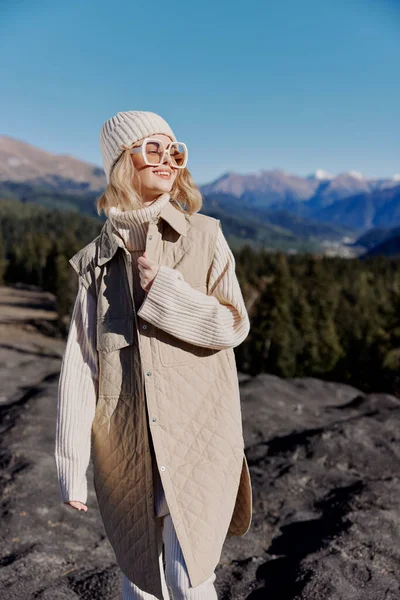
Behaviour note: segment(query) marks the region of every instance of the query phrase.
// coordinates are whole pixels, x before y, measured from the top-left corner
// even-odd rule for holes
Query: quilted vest
[[[220,559],[223,544],[227,535],[243,536],[250,527],[252,516],[252,488],[244,447],[238,378],[233,348],[215,350],[189,344],[148,323],[137,314],[133,303],[131,255],[107,218],[99,235],[69,260],[84,284],[97,300],[97,348],[99,360],[99,375],[97,401],[91,436],[94,485],[103,524],[121,570],[143,591],[162,599],[162,592],[156,529],[159,525],[154,509],[152,466],[152,450],[156,460],[169,509],[188,570],[191,586],[198,586],[211,576]],[[180,271],[191,286],[207,295],[208,281],[220,221],[197,212],[191,215],[182,212],[170,201],[161,212],[161,218],[149,223],[146,241],[147,255],[158,264],[172,267]]]

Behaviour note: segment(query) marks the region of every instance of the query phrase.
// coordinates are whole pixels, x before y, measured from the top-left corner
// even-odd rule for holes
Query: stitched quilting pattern
[[[202,554],[199,564],[204,565],[204,575],[219,559],[219,551],[223,543],[221,522],[229,526],[236,499],[232,493],[242,470],[244,453],[240,404],[237,400],[234,381],[227,353],[223,350],[196,363],[171,369],[166,378],[164,370],[155,369],[154,384],[158,392],[157,413],[158,427],[162,432],[164,458],[169,474],[170,486],[164,485],[168,502],[168,488],[172,488],[184,527],[189,533],[198,557]],[[242,500],[238,500],[238,510],[243,513]],[[245,519],[242,513],[240,519],[244,525]],[[239,525],[235,523],[235,531],[239,531]]]
[[[149,324],[140,339],[141,357],[136,332],[125,337],[119,323],[114,337],[112,323],[108,322],[107,328],[99,328],[108,338],[98,340],[101,382],[92,433],[93,460],[96,492],[104,526],[121,568],[138,586],[153,594],[159,593],[159,570],[153,499],[152,459],[150,449],[151,437],[166,498],[187,565],[192,586],[197,586],[209,576],[219,561],[225,535],[243,535],[250,525],[252,509],[251,486],[244,449],[239,391],[236,369],[229,349],[200,355],[196,360],[186,361],[183,350],[181,364],[168,366],[168,354],[161,355],[156,333]],[[196,274],[196,283],[200,285],[199,272],[205,284],[210,261],[199,263],[198,256],[204,261],[204,247],[212,247],[209,236],[215,236],[215,224],[202,215],[192,215],[199,227],[188,227],[187,237],[177,242],[173,236],[163,244],[163,264],[179,269],[187,281]],[[107,300],[105,305],[110,318],[118,318],[111,291],[125,294],[127,289],[116,269],[105,272]],[[118,277],[113,282],[106,273]],[[145,381],[146,393],[140,387]]]

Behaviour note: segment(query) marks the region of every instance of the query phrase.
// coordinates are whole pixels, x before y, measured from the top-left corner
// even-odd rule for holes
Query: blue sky
[[[400,0],[290,0],[173,2],[152,2],[85,0],[58,3],[47,0],[3,0],[0,5],[0,47],[1,57],[0,132],[55,153],[69,154],[101,166],[99,135],[102,122],[122,110],[148,110],[159,113],[169,122],[178,139],[187,143],[189,150],[188,167],[198,185],[211,181],[227,171],[246,173],[275,168],[304,176],[320,168],[335,174],[353,169],[373,178],[400,174]]]

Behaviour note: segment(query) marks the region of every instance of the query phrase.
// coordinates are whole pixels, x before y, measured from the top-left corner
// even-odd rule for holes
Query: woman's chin
[[[172,188],[173,183],[172,179],[171,181],[165,180],[161,180],[163,181],[158,182],[153,185],[153,191],[164,192],[170,192]]]

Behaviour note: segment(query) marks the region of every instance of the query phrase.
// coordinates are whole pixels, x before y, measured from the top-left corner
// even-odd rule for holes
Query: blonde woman
[[[177,139],[168,123],[158,114],[142,111],[125,111],[107,120],[101,128],[100,144],[107,181],[106,189],[97,202],[97,209],[108,216],[99,235],[68,261],[78,274],[79,285],[60,373],[55,457],[62,501],[74,509],[87,511],[87,468],[92,457],[95,492],[104,528],[122,571],[122,599],[216,599],[215,572],[226,535],[243,536],[250,527],[252,515],[252,488],[244,448],[238,380],[233,348],[243,342],[249,333],[249,319],[235,272],[235,260],[222,232],[220,221],[199,213],[203,200],[187,168],[188,146]]]

